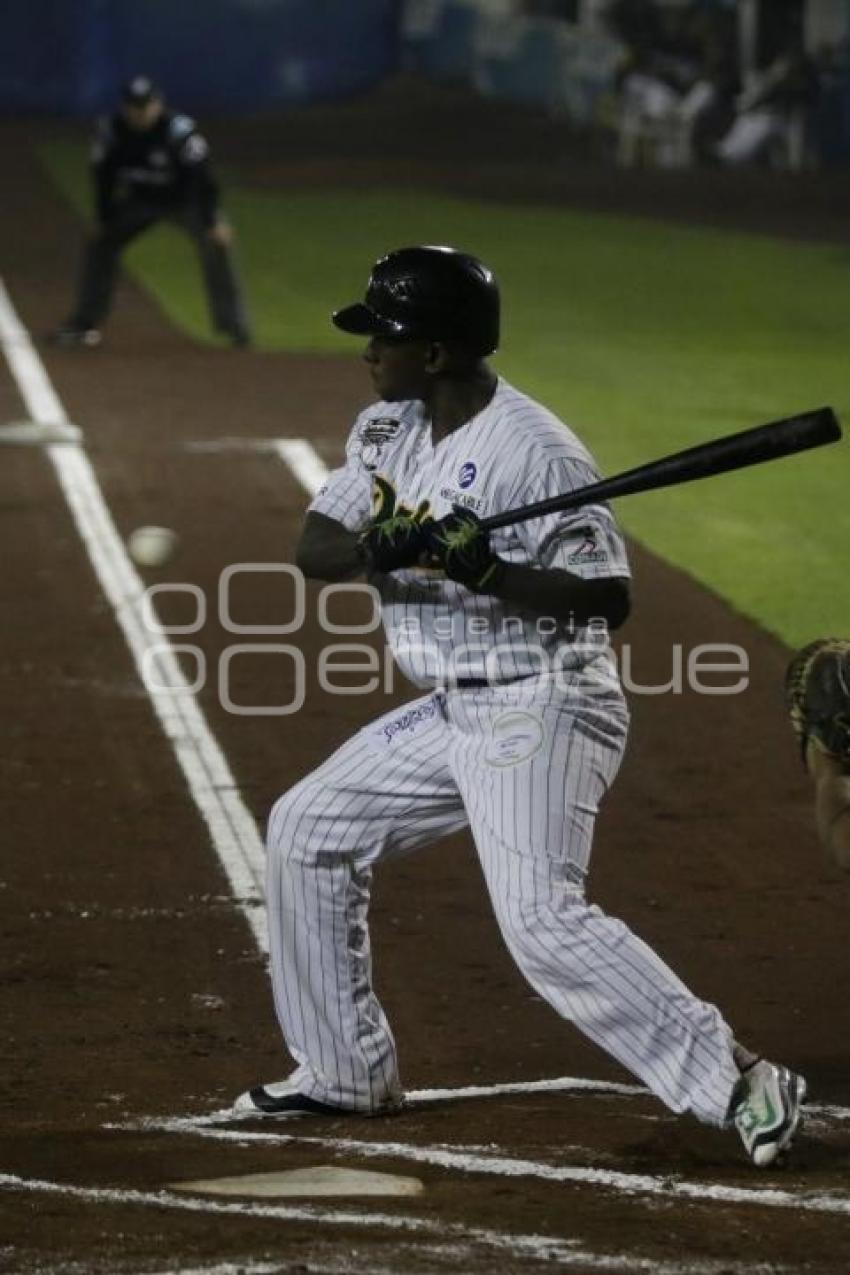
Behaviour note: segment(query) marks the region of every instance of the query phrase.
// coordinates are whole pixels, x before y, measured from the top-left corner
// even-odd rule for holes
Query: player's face
[[[425,398],[428,383],[426,364],[431,346],[430,342],[423,340],[400,340],[374,335],[369,341],[364,354],[376,392],[381,399],[389,401]]]
[[[144,104],[125,103],[122,108],[122,113],[129,127],[134,131],[145,132],[155,124],[162,111],[162,101],[157,98],[153,98]]]

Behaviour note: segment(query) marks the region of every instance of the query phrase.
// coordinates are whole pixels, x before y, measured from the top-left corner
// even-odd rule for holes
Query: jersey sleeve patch
[[[171,141],[178,142],[182,140],[195,131],[196,127],[195,120],[187,115],[181,114],[175,116],[169,121],[168,128],[168,134]]]
[[[402,427],[402,420],[388,417],[368,417],[356,426],[352,443],[352,452],[367,471],[372,474],[380,467],[383,455],[387,447],[398,435]]]
[[[209,146],[205,139],[199,134],[193,132],[185,141],[179,149],[178,153],[181,160],[187,164],[196,164],[201,162],[209,156]]]
[[[601,577],[630,575],[624,540],[610,509],[605,504],[596,504],[574,510],[552,513],[516,526],[518,537],[531,558],[545,567],[563,569],[587,579]],[[521,503],[526,504],[572,491],[598,481],[599,475],[594,466],[572,458],[562,458],[550,464],[545,472],[526,492]]]

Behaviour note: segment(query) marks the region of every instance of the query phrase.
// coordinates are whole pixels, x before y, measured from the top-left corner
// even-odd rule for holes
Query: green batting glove
[[[358,552],[367,571],[385,573],[417,565],[428,548],[428,529],[433,522],[428,501],[422,501],[415,511],[397,503],[394,486],[380,474],[374,478],[373,497],[374,516],[358,539]]]
[[[491,593],[501,584],[507,564],[492,551],[488,532],[474,513],[460,506],[455,506],[452,513],[440,520],[432,523],[428,533],[428,546],[432,555],[448,577],[474,592]]]

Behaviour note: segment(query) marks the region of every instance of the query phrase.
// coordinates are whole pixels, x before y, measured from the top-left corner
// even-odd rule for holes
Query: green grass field
[[[850,253],[846,249],[552,208],[507,206],[417,193],[369,192],[273,193],[244,190],[226,180],[228,210],[239,232],[239,255],[261,348],[291,351],[353,351],[358,347],[329,324],[329,310],[361,295],[371,261],[388,248],[416,242],[445,242],[468,248],[492,264],[503,285],[505,320],[499,371],[556,410],[591,446],[605,471],[613,472],[697,442],[830,402],[850,426],[847,338],[850,331]],[[617,513],[630,534],[716,591],[793,646],[823,633],[850,633],[850,593],[843,587],[844,547],[850,540],[850,443],[706,482],[619,501]],[[174,323],[202,341],[210,339],[193,252],[176,232],[160,228],[133,247],[126,263]],[[88,204],[83,148],[59,143],[44,150],[45,164],[65,194],[83,208]]]

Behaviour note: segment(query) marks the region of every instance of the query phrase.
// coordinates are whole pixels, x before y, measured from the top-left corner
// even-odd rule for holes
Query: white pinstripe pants
[[[692,1112],[707,1123],[723,1124],[738,1071],[732,1058],[732,1033],[715,1007],[699,1000],[627,926],[584,902],[584,883],[598,803],[618,772],[628,721],[620,695],[566,696],[545,680],[532,679],[509,687],[451,691],[423,697],[367,726],[277,802],[271,814],[268,838],[268,898],[272,978],[277,1014],[290,1052],[298,1064],[294,1078],[301,1091],[324,1102],[370,1111],[400,1094],[396,1049],[388,1022],[372,988],[367,915],[372,867],[381,857],[406,853],[470,825],[498,922],[510,952],[530,984],[562,1015],[642,1080],[671,1110]]]

